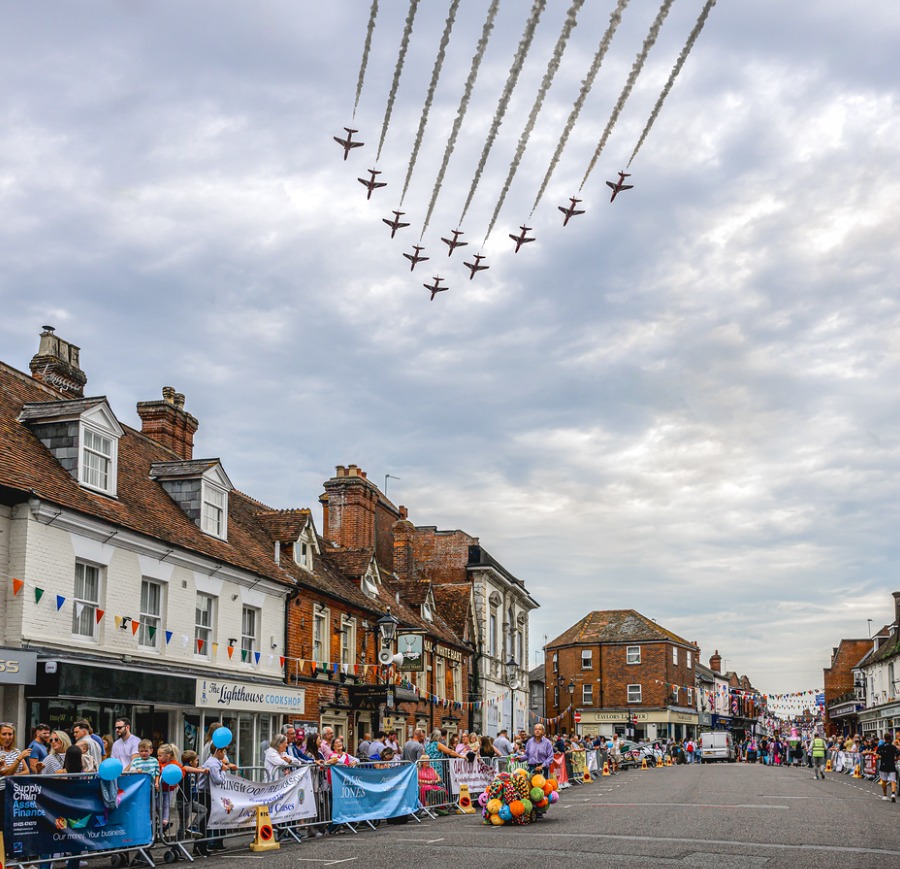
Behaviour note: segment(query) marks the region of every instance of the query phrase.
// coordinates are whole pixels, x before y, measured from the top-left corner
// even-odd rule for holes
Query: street
[[[254,856],[242,847],[202,862],[209,868],[224,869],[236,859],[266,860],[268,869],[357,864],[368,869],[403,866],[425,869],[455,864],[491,867],[526,867],[562,859],[567,867],[721,867],[783,869],[846,867],[887,867],[900,865],[900,803],[882,802],[880,788],[873,783],[831,773],[823,783],[814,780],[811,771],[730,764],[715,764],[632,771],[561,792],[561,798],[544,820],[524,827],[483,827],[480,815],[443,817],[398,827],[382,825],[376,830],[284,845],[280,851]]]

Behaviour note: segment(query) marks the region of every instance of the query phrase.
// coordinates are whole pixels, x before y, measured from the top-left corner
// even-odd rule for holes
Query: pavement
[[[483,827],[480,815],[457,815],[322,838],[297,843],[283,842],[280,850],[257,855],[241,846],[199,861],[200,869],[235,869],[234,861],[260,861],[259,869],[338,866],[363,869],[440,869],[470,866],[489,869],[529,869],[563,861],[567,869],[586,867],[680,867],[684,869],[854,869],[900,867],[900,803],[883,802],[879,785],[840,774],[828,774],[825,781],[815,781],[811,770],[739,764],[698,765],[629,771],[616,776],[596,778],[593,784],[566,789],[542,821],[522,827]]]

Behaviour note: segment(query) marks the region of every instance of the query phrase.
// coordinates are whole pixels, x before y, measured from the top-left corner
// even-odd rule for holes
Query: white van
[[[735,754],[732,734],[727,731],[708,731],[700,734],[699,741],[701,752],[701,762],[706,763],[717,761],[735,762]]]

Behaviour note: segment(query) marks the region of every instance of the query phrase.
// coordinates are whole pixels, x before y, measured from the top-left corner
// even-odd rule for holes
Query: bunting
[[[13,595],[15,597],[21,591],[25,584],[22,580],[15,578],[12,579]]]

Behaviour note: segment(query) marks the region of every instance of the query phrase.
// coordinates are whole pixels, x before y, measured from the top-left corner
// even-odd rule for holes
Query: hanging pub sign
[[[400,671],[413,671],[420,672],[424,671],[423,635],[419,634],[399,634],[397,640],[397,652],[403,655],[403,662],[399,666]]]

